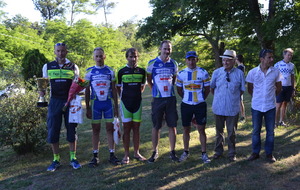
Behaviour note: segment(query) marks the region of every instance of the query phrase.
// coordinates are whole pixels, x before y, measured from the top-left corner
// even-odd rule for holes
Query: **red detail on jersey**
[[[164,91],[167,92],[168,90],[168,86],[164,86]]]
[[[169,78],[160,78],[160,80],[169,80]]]

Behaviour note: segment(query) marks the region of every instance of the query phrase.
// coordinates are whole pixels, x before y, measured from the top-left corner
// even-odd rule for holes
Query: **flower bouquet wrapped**
[[[63,106],[63,111],[66,111],[67,107],[68,107],[71,100],[75,98],[77,94],[81,91],[88,85],[88,81],[85,80],[78,77],[76,77],[73,81],[71,85],[69,90],[67,102],[66,101],[64,108]]]

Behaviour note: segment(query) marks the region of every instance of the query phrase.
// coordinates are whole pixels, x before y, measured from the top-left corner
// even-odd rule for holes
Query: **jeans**
[[[261,149],[261,136],[260,136],[262,125],[262,120],[264,116],[266,131],[265,150],[266,155],[272,154],[274,147],[274,134],[275,120],[276,108],[274,108],[266,112],[262,112],[252,109],[251,108],[252,116],[252,123],[253,127],[252,136],[252,147],[253,153],[259,154],[259,153]]]

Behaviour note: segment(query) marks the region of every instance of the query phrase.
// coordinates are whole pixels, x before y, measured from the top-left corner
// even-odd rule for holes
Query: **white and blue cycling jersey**
[[[294,64],[290,62],[288,63],[287,63],[282,60],[278,62],[273,66],[278,69],[279,69],[280,72],[282,76],[281,78],[282,86],[292,86],[291,79],[291,75],[294,75]]]
[[[176,77],[178,70],[178,65],[176,61],[172,59],[169,59],[169,61],[165,63],[159,58],[161,57],[158,57],[154,59],[149,61],[147,69],[147,74],[151,74],[153,82],[152,93],[153,97],[155,98],[170,97],[175,96],[173,81],[173,78]]]
[[[95,66],[88,68],[85,77],[85,79],[90,81],[90,85],[92,90],[91,97],[92,100],[97,99],[100,101],[105,101],[112,98],[112,87],[111,83],[116,80],[115,75],[113,69],[105,65],[101,67],[99,66]]]

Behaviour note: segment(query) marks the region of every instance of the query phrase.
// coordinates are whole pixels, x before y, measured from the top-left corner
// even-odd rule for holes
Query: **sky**
[[[111,2],[117,2],[116,7],[110,11],[112,13],[107,15],[108,23],[110,23],[117,27],[117,26],[121,25],[123,21],[132,20],[137,21],[147,17],[151,15],[152,10],[149,4],[149,0],[111,0]],[[24,17],[28,18],[31,22],[35,22],[35,21],[39,22],[42,20],[39,11],[35,10],[32,0],[3,0],[7,5],[2,10],[8,13],[8,17],[11,18],[16,14],[20,14]],[[86,18],[95,24],[105,23],[103,9],[100,9],[98,15],[88,16],[89,15],[78,16],[75,18]]]

